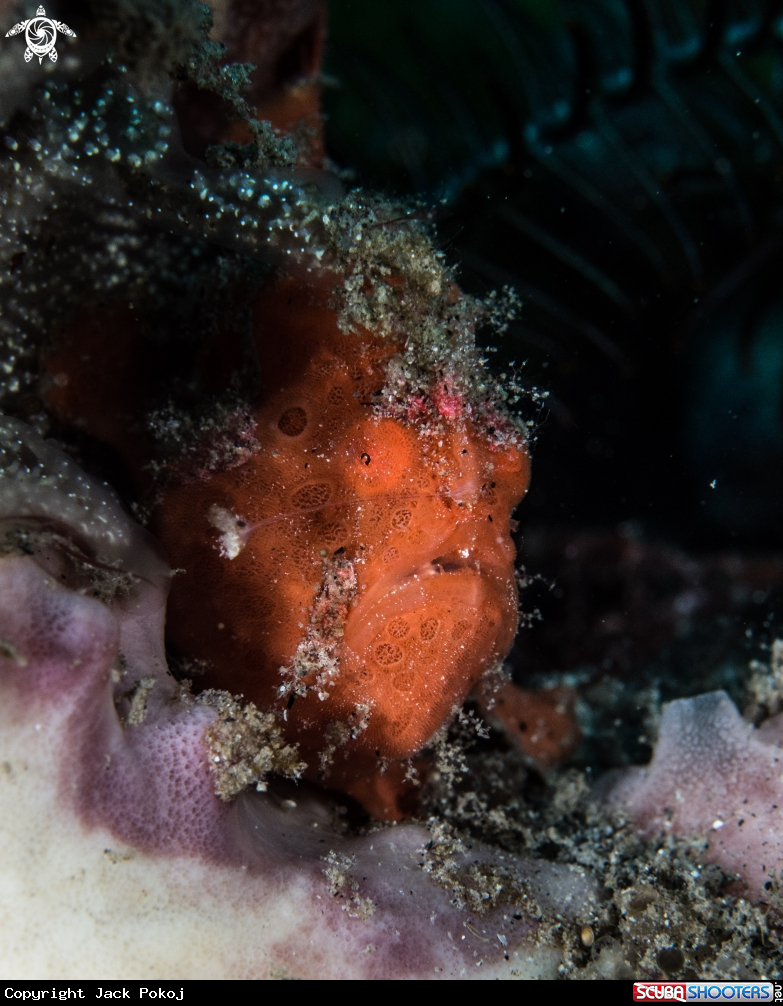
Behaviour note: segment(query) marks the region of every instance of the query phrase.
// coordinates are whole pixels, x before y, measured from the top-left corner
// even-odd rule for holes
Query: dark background
[[[435,203],[440,239],[466,289],[477,294],[511,282],[525,301],[518,320],[498,343],[497,367],[525,363],[525,379],[552,392],[536,446],[533,486],[521,519],[573,527],[614,527],[624,520],[690,549],[778,547],[783,540],[783,473],[781,293],[783,74],[779,4],[678,0],[525,0],[394,0],[380,4],[332,0],[326,70],[327,145],[336,164],[353,169],[358,183],[396,194],[419,195]]]
[[[584,742],[577,760],[597,767],[646,760],[655,712],[666,699],[723,687],[746,710],[751,658],[768,662],[770,641],[782,634],[783,458],[783,48],[782,3],[718,0],[388,0],[381,4],[331,0],[325,95],[327,152],[359,184],[423,202],[437,222],[438,238],[465,289],[479,295],[511,283],[524,303],[517,319],[501,337],[480,333],[499,372],[521,367],[524,382],[551,391],[533,447],[532,489],[518,510],[520,558],[533,581],[521,591],[528,618],[510,657],[515,680],[524,685],[568,683],[579,695]]]

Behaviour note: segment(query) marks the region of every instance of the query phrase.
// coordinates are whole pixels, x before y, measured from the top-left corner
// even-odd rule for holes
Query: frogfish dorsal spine
[[[435,372],[428,392],[391,407],[383,393],[404,344],[398,338],[342,332],[330,298],[335,277],[315,281],[280,272],[266,287],[255,306],[255,336],[263,387],[255,416],[257,449],[245,462],[195,481],[169,484],[153,522],[173,566],[186,571],[173,580],[167,631],[180,651],[207,662],[206,684],[244,695],[262,708],[281,710],[288,739],[298,743],[311,777],[353,795],[378,817],[398,818],[403,762],[417,754],[463,701],[478,679],[506,654],[518,626],[510,516],[528,486],[530,460],[520,435],[475,413],[451,384],[446,370]]]

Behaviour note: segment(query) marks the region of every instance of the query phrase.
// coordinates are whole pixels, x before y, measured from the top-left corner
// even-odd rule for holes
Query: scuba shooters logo
[[[661,1001],[696,1002],[714,1001],[719,1002],[766,1002],[783,1001],[783,983],[763,980],[753,982],[633,982],[633,1001],[638,1002],[657,1002]]]
[[[39,65],[47,54],[52,62],[56,62],[58,57],[55,44],[58,31],[65,35],[76,37],[75,32],[64,23],[47,17],[43,6],[39,6],[34,18],[16,24],[6,33],[6,37],[11,37],[24,31],[27,47],[24,53],[25,62],[30,62],[35,55],[39,57]]]

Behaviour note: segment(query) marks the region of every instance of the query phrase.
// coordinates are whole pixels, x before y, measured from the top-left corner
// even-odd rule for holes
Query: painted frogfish
[[[285,737],[298,745],[310,776],[354,796],[378,817],[399,817],[416,771],[411,760],[455,713],[477,681],[503,659],[517,630],[517,603],[510,515],[528,487],[529,461],[522,431],[489,398],[477,408],[463,375],[446,362],[412,393],[405,353],[405,333],[342,332],[332,300],[338,277],[326,272],[275,272],[254,303],[254,341],[262,384],[253,409],[243,459],[217,471],[191,469],[184,478],[175,468],[153,508],[151,524],[174,570],[166,627],[175,649],[206,670],[198,683],[240,694],[262,709],[279,712]],[[68,419],[87,414],[81,389],[106,359],[99,334],[90,354],[55,353],[49,363],[56,376],[49,405]],[[122,397],[112,389],[89,404],[93,420],[135,460],[136,446],[124,430]]]
[[[220,462],[160,462],[151,480],[148,462],[156,456],[148,419],[184,370],[168,340],[154,337],[155,317],[120,298],[99,317],[89,311],[54,338],[45,363],[49,414],[118,451],[148,500],[149,524],[174,570],[166,627],[172,649],[189,668],[198,668],[197,688],[226,690],[277,716],[286,742],[297,745],[308,778],[353,796],[377,818],[402,817],[427,766],[416,758],[457,712],[473,687],[505,657],[517,629],[517,605],[511,513],[526,492],[529,476],[526,427],[503,403],[509,396],[491,376],[475,344],[475,317],[491,310],[463,295],[414,211],[359,194],[328,202],[329,178],[319,167],[323,154],[315,126],[296,165],[287,169],[292,184],[315,178],[322,195],[284,240],[271,226],[264,254],[275,268],[246,295],[251,336],[241,349],[230,324],[216,324],[192,370],[200,386],[221,394],[244,383],[242,409],[206,430],[190,454]],[[192,121],[204,126],[203,95],[183,93],[177,107],[184,144],[193,146]],[[261,112],[284,132],[293,113],[258,95]],[[295,110],[296,121],[318,122],[317,93],[310,89]],[[268,202],[281,189],[280,172],[268,176]],[[237,135],[235,126],[211,138],[220,141]],[[251,392],[243,377],[258,375]],[[248,177],[238,199],[255,183]]]
[[[307,763],[336,787],[350,792],[381,817],[399,812],[393,797],[405,762],[423,748],[483,674],[505,656],[516,631],[518,610],[509,519],[528,482],[528,457],[522,442],[472,414],[449,374],[433,374],[428,393],[412,397],[396,409],[385,403],[401,347],[399,340],[342,334],[328,300],[328,288],[280,275],[264,291],[256,305],[256,338],[264,389],[255,413],[257,449],[246,462],[205,479],[169,487],[155,516],[155,528],[173,565],[186,571],[174,581],[169,608],[169,633],[179,648],[209,662],[206,683],[242,693],[261,707],[284,711],[286,735],[297,742]]]

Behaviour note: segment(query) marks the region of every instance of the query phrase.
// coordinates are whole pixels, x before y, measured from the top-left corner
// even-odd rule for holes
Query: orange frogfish
[[[167,488],[152,524],[173,566],[184,570],[173,582],[168,612],[168,633],[179,650],[207,662],[206,684],[240,693],[263,709],[282,711],[287,739],[297,742],[311,776],[354,796],[379,818],[398,818],[407,764],[459,707],[480,677],[506,655],[517,628],[517,596],[509,518],[527,488],[530,460],[520,437],[503,438],[469,418],[459,395],[436,373],[429,394],[409,401],[406,414],[386,414],[381,403],[389,362],[402,348],[395,339],[344,334],[329,303],[330,283],[305,284],[295,275],[280,274],[267,286],[257,303],[255,336],[263,387],[255,417],[258,448],[242,465]]]
[[[342,332],[332,297],[341,277],[327,270],[274,272],[253,307],[255,348],[262,383],[252,414],[254,446],[229,467],[170,472],[150,523],[174,569],[166,631],[176,651],[207,669],[197,684],[240,694],[264,710],[279,712],[287,741],[297,743],[310,778],[353,796],[378,818],[399,818],[410,800],[414,757],[455,713],[479,679],[505,657],[516,631],[518,618],[511,516],[529,484],[529,458],[521,431],[489,401],[478,409],[444,365],[427,374],[428,386],[400,398],[388,393],[406,341],[402,335]],[[60,339],[46,366],[53,379],[46,397],[50,412],[116,448],[143,487],[154,446],[143,430],[144,400],[173,364],[159,354],[153,359],[133,316],[125,312],[100,327],[86,320]]]
[[[412,338],[402,325],[342,325],[334,291],[348,280],[361,287],[361,268],[334,255],[273,271],[253,305],[253,338],[262,388],[251,408],[252,447],[231,464],[185,475],[174,467],[157,499],[150,524],[174,569],[166,632],[178,654],[207,668],[197,685],[227,690],[279,715],[287,741],[297,743],[310,778],[353,796],[378,818],[399,819],[417,767],[410,761],[452,717],[478,680],[507,654],[518,625],[511,514],[527,489],[530,465],[523,434],[485,390],[479,406],[452,371],[448,351],[429,361],[417,391],[394,397],[395,369]],[[154,326],[137,307],[119,303],[88,315],[56,339],[44,365],[50,383],[44,396],[51,416],[117,451],[141,492],[151,492],[149,464],[156,451],[144,421],[179,374],[174,342],[148,337]],[[249,97],[282,132],[298,123],[310,138],[298,163],[316,170],[323,155],[318,98],[324,8],[318,5],[292,83],[260,70]],[[200,92],[182,92],[177,106],[184,143],[196,154],[209,142],[243,139],[234,129],[213,124]],[[411,279],[419,252],[413,244],[390,266],[385,261],[368,267],[396,305],[412,299]],[[202,385],[220,392],[235,361],[220,335],[202,359]],[[286,44],[286,32],[272,33],[265,59],[244,50],[253,33],[238,29],[229,37],[229,57],[271,67],[284,64],[271,43]],[[458,304],[462,294],[453,286],[445,296]],[[282,19],[289,35],[302,27]],[[442,299],[440,279],[430,292]],[[368,244],[357,228],[356,247]]]

